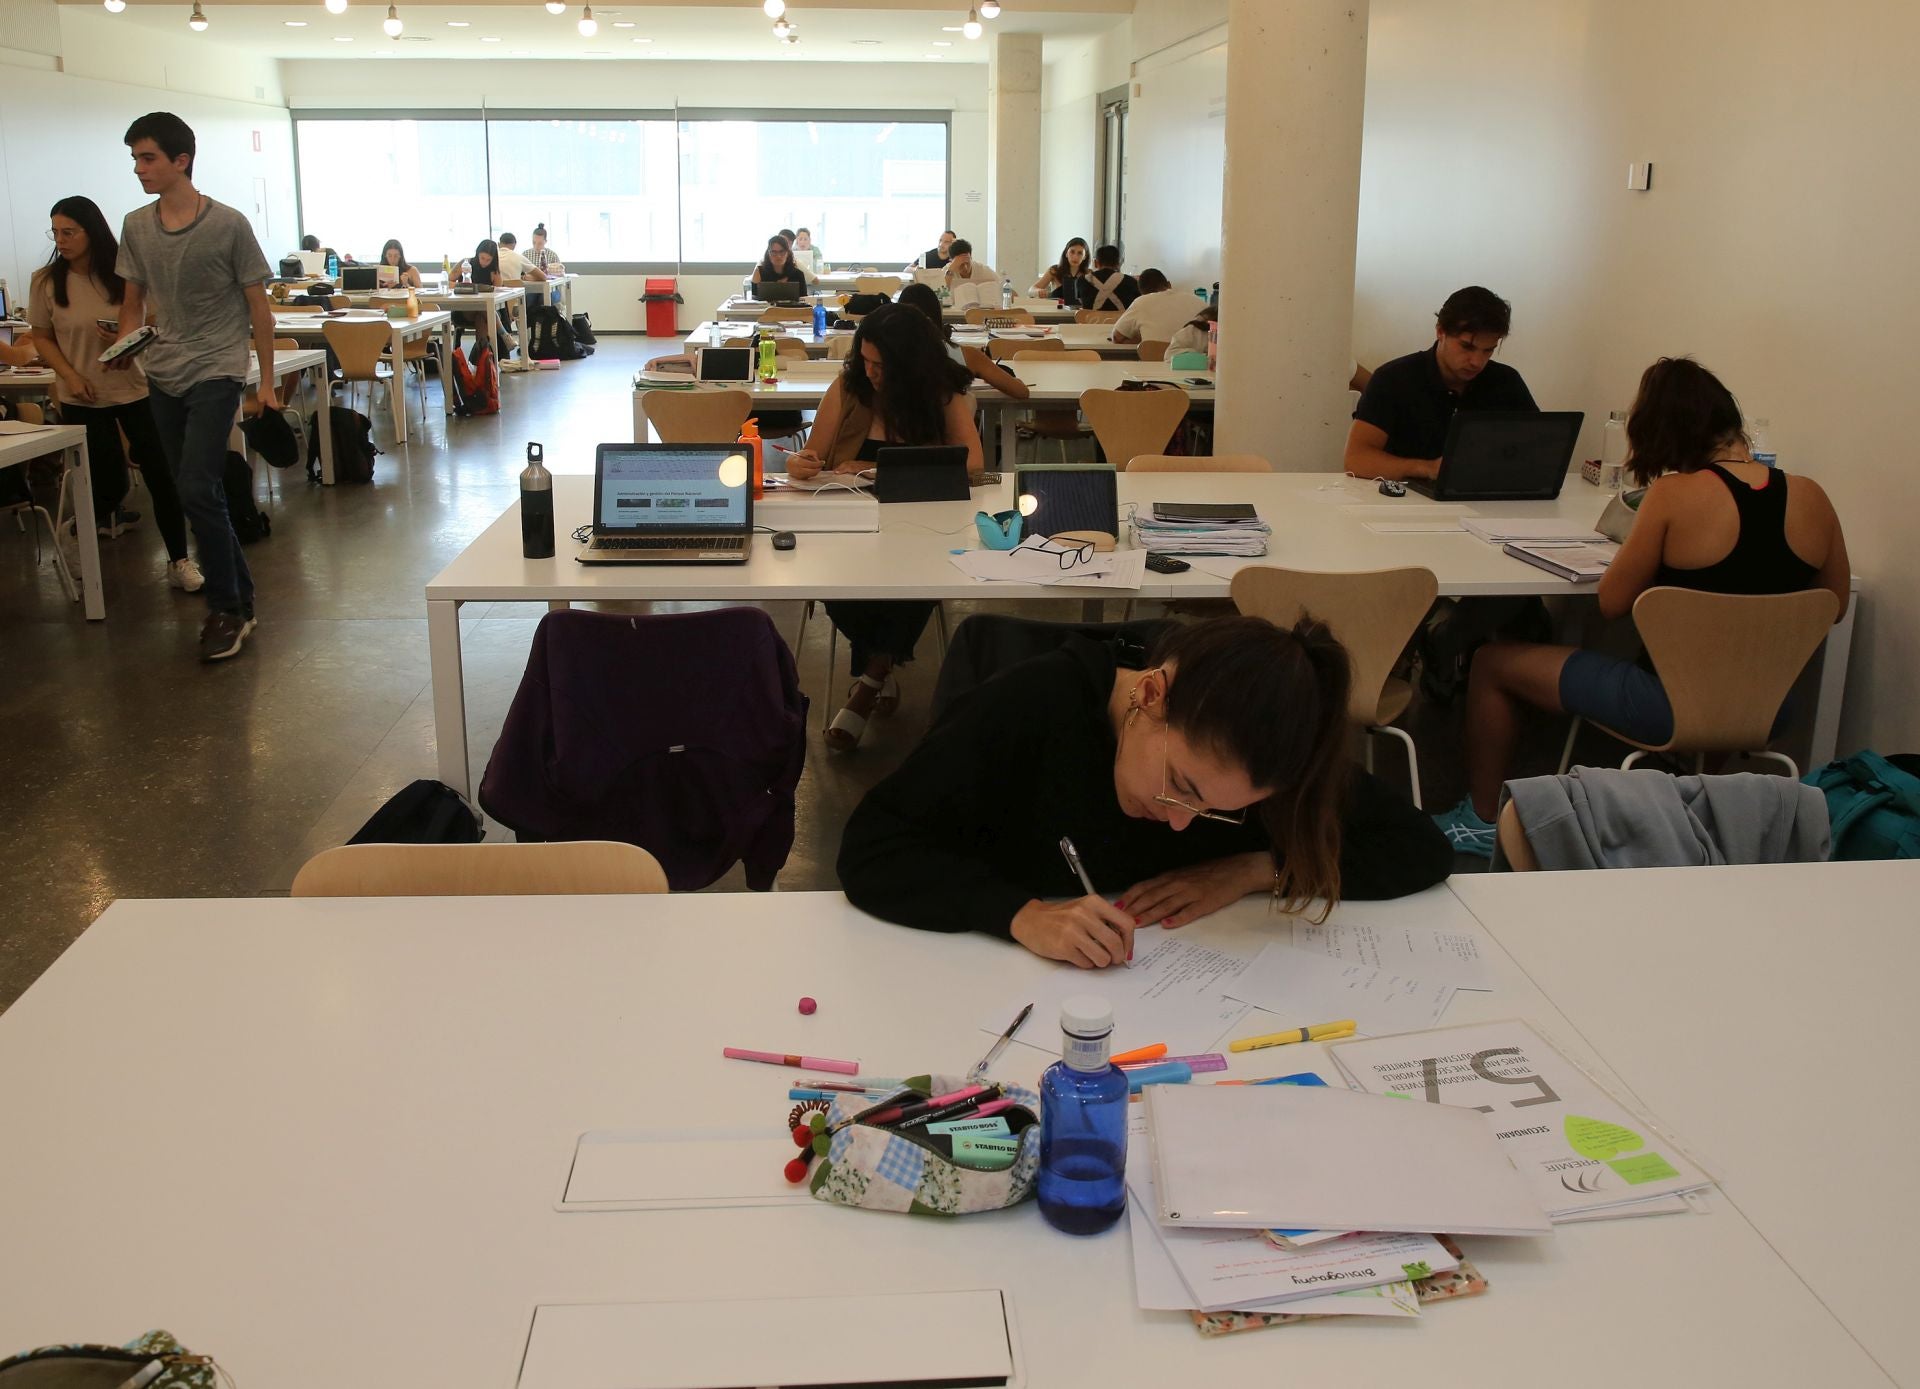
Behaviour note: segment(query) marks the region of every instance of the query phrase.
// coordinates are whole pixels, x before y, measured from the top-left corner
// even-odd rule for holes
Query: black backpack
[[[578,343],[589,347],[598,342],[588,314],[584,312],[572,314],[571,323],[573,335]]]
[[[334,404],[329,411],[336,483],[372,483],[375,457],[379,452],[372,439],[372,424],[367,415],[347,407]],[[317,413],[309,419],[307,435],[308,474],[310,481],[322,481],[322,463],[320,451],[319,417]]]
[[[579,346],[571,325],[557,310],[550,306],[539,306],[533,310],[531,358],[535,360],[576,360],[589,355],[592,349]]]
[[[561,360],[577,360],[592,355],[594,347],[582,344],[569,321],[560,317],[556,310],[555,318],[554,334],[556,345],[556,356]]]
[[[257,506],[253,491],[253,472],[246,458],[236,451],[228,450],[222,479],[231,526],[240,543],[245,546],[267,537],[271,531],[270,517]]]
[[[481,817],[457,791],[436,779],[417,779],[391,797],[348,841],[352,844],[375,843],[424,844],[478,842],[482,839]]]

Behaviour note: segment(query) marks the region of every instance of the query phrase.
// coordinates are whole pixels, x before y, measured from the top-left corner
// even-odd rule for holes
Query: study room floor
[[[595,443],[630,437],[630,372],[663,349],[643,339],[603,337],[596,356],[552,372],[504,377],[502,415],[444,425],[434,382],[426,425],[396,448],[384,404],[374,415],[379,455],[374,485],[323,489],[291,471],[271,478],[273,535],[248,549],[261,621],[241,658],[207,668],[194,659],[202,602],[165,587],[162,546],[149,518],[121,539],[101,542],[109,621],[85,624],[26,535],[0,523],[0,831],[0,1010],[8,1006],[115,898],[282,895],[307,856],[343,841],[396,789],[435,770],[423,589],[426,583],[513,501],[527,440],[544,442],[549,460],[589,469]],[[798,664],[814,708],[793,853],[780,881],[786,890],[833,889],[840,827],[865,790],[893,767],[921,734],[938,652],[931,628],[917,663],[903,671],[903,709],[892,722],[874,724],[857,754],[829,756],[820,737],[819,707],[845,697],[845,669],[826,677],[826,623],[811,622]],[[483,764],[523,670],[540,606],[474,603],[462,611],[468,706],[476,766]],[[1415,706],[1405,721],[1419,742],[1430,809],[1460,796],[1458,710]],[[1552,770],[1560,732],[1542,723],[1528,749],[1527,770]],[[1079,601],[1018,607],[1021,613],[1078,619]],[[1381,774],[1404,784],[1404,761],[1392,745],[1378,750]],[[766,605],[785,632],[799,630],[798,603]],[[949,604],[951,624],[984,604]],[[713,890],[745,890],[737,870]],[[142,488],[126,504],[149,512]]]

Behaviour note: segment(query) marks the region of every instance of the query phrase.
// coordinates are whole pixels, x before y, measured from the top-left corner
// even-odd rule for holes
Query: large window
[[[298,135],[302,231],[319,236],[323,244],[363,261],[376,262],[386,239],[399,238],[411,262],[436,266],[445,255],[457,262],[489,233],[484,126],[479,119],[344,119],[300,121]],[[266,247],[274,259],[296,246]]]
[[[685,260],[727,263],[758,261],[770,233],[783,227],[807,227],[830,262],[900,265],[937,238],[945,223],[947,183],[947,126],[927,122],[768,120],[688,120],[682,122],[681,231]]]
[[[493,113],[296,112],[302,230],[359,259],[374,260],[387,237],[399,237],[413,261],[426,265],[471,254],[478,240],[511,230],[526,249],[535,225],[545,223],[551,245],[569,265],[622,270],[680,264],[690,271],[743,268],[759,260],[768,234],[782,227],[807,226],[832,263],[900,264],[910,259],[948,224],[948,124],[933,113],[834,113],[831,120],[791,113],[709,112],[675,122],[666,112],[515,112]]]

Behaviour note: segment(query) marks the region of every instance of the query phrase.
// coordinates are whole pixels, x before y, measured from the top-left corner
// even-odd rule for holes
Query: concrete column
[[[1039,218],[1042,56],[1041,34],[1007,34],[996,30],[989,35],[988,132],[989,237],[983,254],[990,265],[1013,279],[1017,291],[1023,291],[1036,275]]]
[[[1229,0],[1225,184],[1223,223],[1221,353],[1215,451],[1258,453],[1286,472],[1338,469],[1350,415],[1346,385],[1350,378],[1358,202],[1366,69],[1368,0]]]

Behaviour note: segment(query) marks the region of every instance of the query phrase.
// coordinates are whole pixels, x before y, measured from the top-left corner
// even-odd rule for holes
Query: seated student
[[[755,268],[752,275],[752,283],[785,282],[798,284],[804,288],[807,282],[806,274],[794,260],[790,242],[781,236],[777,235],[768,239],[763,259]]]
[[[935,270],[947,268],[950,258],[950,248],[957,238],[956,231],[949,229],[941,233],[937,245],[923,253],[918,262],[920,268]]]
[[[1435,342],[1428,348],[1388,362],[1374,371],[1355,410],[1345,453],[1344,470],[1357,478],[1437,478],[1452,414],[1457,410],[1534,410],[1538,407],[1517,370],[1491,358],[1510,330],[1510,304],[1483,287],[1471,286],[1450,294],[1436,316]]]
[[[397,239],[389,239],[382,248],[381,265],[397,270],[397,286],[417,289],[422,285],[419,270],[407,261],[401,242]]]
[[[903,287],[896,297],[896,303],[919,312],[933,323],[949,358],[969,371],[974,378],[983,382],[999,393],[1013,399],[1029,399],[1030,388],[1016,376],[991,359],[987,353],[973,346],[953,343],[952,325],[945,320],[938,294],[929,286],[917,283]]]
[[[463,268],[470,283],[489,290],[504,281],[499,261],[499,246],[490,237],[478,243],[471,259]],[[459,351],[463,334],[468,327],[473,327],[477,334],[485,321],[479,311],[455,310],[454,315],[454,349]],[[514,350],[517,344],[511,333],[511,322],[506,306],[498,309],[500,351],[503,356]]]
[[[1194,316],[1195,299],[1174,289],[1162,271],[1148,267],[1138,278],[1139,294],[1112,327],[1111,340],[1116,343],[1136,343],[1146,341],[1168,341]]]
[[[948,356],[934,327],[914,309],[886,303],[861,319],[843,369],[822,399],[806,449],[787,455],[788,475],[804,480],[825,471],[858,472],[873,466],[880,449],[893,445],[964,445],[969,476],[978,481],[985,471],[967,370]],[[912,659],[914,647],[937,604],[923,601],[827,601],[829,619],[849,640],[854,686],[825,734],[829,749],[845,752],[857,747],[871,713],[885,718],[897,710],[900,696],[892,667]]]
[[[964,239],[956,239],[951,245],[945,280],[950,291],[965,285],[973,286],[982,291],[997,290],[1001,277],[992,267],[975,259],[970,242]]]
[[[1597,598],[1604,617],[1623,618],[1648,587],[1675,586],[1716,593],[1777,594],[1824,586],[1836,595],[1843,614],[1849,597],[1850,567],[1841,525],[1819,483],[1753,462],[1738,403],[1716,376],[1689,358],[1662,358],[1645,371],[1627,424],[1628,472],[1647,489],[1625,543],[1599,583]],[[1469,795],[1436,821],[1459,851],[1491,856],[1499,790],[1509,771],[1525,707],[1580,716],[1652,745],[1672,735],[1673,713],[1657,675],[1645,666],[1574,647],[1497,642],[1480,647],[1472,663],[1466,716]]]
[[[1078,302],[1078,281],[1090,265],[1090,252],[1088,244],[1083,238],[1073,237],[1065,244],[1057,262],[1044,270],[1031,287],[1030,293],[1035,297],[1052,298],[1069,302]]]
[[[1209,327],[1217,321],[1217,308],[1210,305],[1201,308],[1197,314],[1176,331],[1169,340],[1167,355],[1169,359],[1183,352],[1207,353],[1209,340]]]
[[[1010,667],[956,700],[901,766],[868,793],[846,824],[837,866],[843,888],[854,906],[889,921],[919,929],[980,932],[1013,939],[1041,956],[1096,969],[1126,960],[1138,924],[1181,926],[1255,893],[1269,893],[1290,913],[1311,902],[1400,896],[1444,880],[1451,866],[1447,844],[1404,795],[1359,772],[1347,761],[1349,658],[1325,626],[1307,618],[1289,630],[1254,616],[1230,616],[1174,627],[1161,637],[1146,669],[1128,668],[1119,644],[1073,635],[1057,650]],[[1097,891],[1086,896],[1057,845],[1071,837]]]
[[[300,250],[306,253],[318,254],[321,258],[320,263],[323,273],[327,257],[334,257],[339,264],[352,264],[352,257],[339,255],[331,246],[323,246],[317,235],[309,234],[302,236]]]
[[[1128,308],[1140,292],[1138,281],[1121,270],[1121,256],[1118,246],[1107,244],[1096,249],[1094,257],[1094,267],[1080,278],[1077,286],[1079,308],[1095,311],[1120,311]]]
[[[565,268],[557,254],[548,243],[548,233],[544,223],[537,223],[532,233],[532,249],[528,259],[538,268],[549,275],[564,274]]]
[[[517,238],[513,232],[501,232],[498,240],[500,272],[502,280],[516,282],[524,279],[531,264],[517,249]]]
[[[825,259],[822,250],[813,244],[810,230],[804,227],[796,229],[792,245],[794,260],[811,280],[816,278],[824,271]]]

